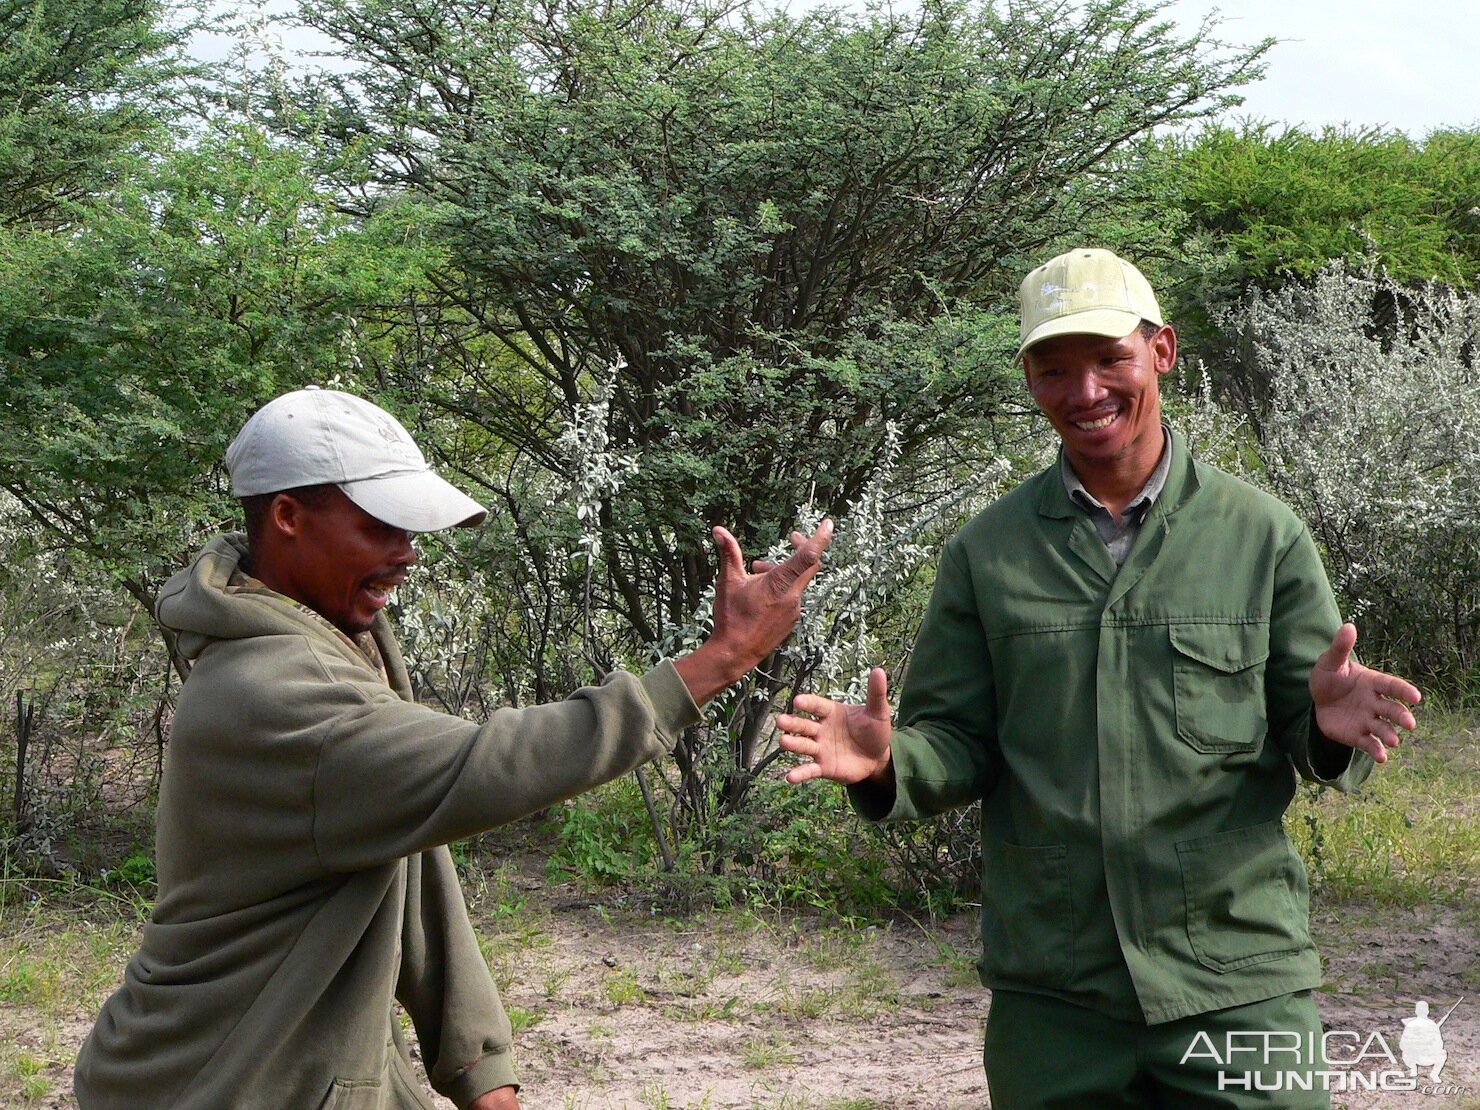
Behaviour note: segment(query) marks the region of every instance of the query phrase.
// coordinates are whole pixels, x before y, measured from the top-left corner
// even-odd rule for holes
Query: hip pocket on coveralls
[[[999,978],[1048,987],[1067,987],[1075,970],[1074,925],[1066,846],[1025,847],[998,841],[986,860],[982,912],[983,951],[980,968],[987,981]]]
[[[319,1110],[382,1110],[382,1083],[378,1080],[349,1080],[335,1079],[325,1099],[320,1105]]]
[[[1257,751],[1267,732],[1263,667],[1269,654],[1267,625],[1260,623],[1239,624],[1209,623],[1169,625],[1170,642],[1173,650],[1173,680],[1176,724],[1179,737],[1196,750],[1210,754]]]
[[[1308,890],[1304,870],[1278,820],[1247,828],[1236,829],[1176,844],[1184,883],[1188,938],[1194,954],[1203,965],[1221,973],[1298,954],[1309,947]]]

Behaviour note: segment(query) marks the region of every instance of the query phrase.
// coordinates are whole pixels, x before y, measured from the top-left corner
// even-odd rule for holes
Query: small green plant
[[[553,879],[577,877],[606,882],[633,877],[649,869],[653,861],[653,843],[645,812],[635,780],[625,777],[567,804],[558,814],[558,847],[546,865]]]
[[[542,1020],[542,1016],[536,1011],[510,1004],[505,1007],[513,1033],[518,1034],[537,1025]]]
[[[152,855],[136,848],[119,863],[117,867],[106,873],[106,878],[111,882],[128,884],[135,887],[153,888],[157,882],[155,862]]]
[[[751,1070],[771,1070],[778,1067],[790,1066],[796,1062],[798,1054],[790,1044],[771,1035],[752,1037],[744,1046],[742,1057],[744,1066]]]
[[[646,993],[637,980],[635,973],[628,969],[615,969],[607,978],[603,986],[603,994],[607,1001],[615,1007],[620,1007],[645,1001]]]
[[[51,1092],[51,1083],[44,1074],[49,1064],[48,1060],[23,1051],[15,1059],[14,1070],[21,1083],[21,1097],[28,1102],[39,1100]]]

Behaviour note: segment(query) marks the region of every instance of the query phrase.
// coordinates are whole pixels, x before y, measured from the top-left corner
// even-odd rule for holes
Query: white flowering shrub
[[[1428,680],[1472,684],[1480,658],[1480,374],[1480,296],[1441,287],[1400,287],[1383,275],[1334,264],[1307,283],[1253,296],[1227,321],[1249,353],[1253,372],[1269,382],[1271,403],[1257,430],[1262,468],[1256,478],[1295,509],[1314,531],[1346,616],[1359,624],[1365,655]]]
[[[801,617],[791,638],[774,656],[707,706],[705,722],[681,740],[674,763],[653,765],[668,787],[677,841],[697,854],[704,870],[717,874],[736,867],[771,884],[799,881],[815,886],[818,874],[852,875],[851,890],[865,877],[857,841],[881,835],[846,818],[846,802],[835,790],[791,787],[779,782],[773,766],[783,754],[776,745],[773,716],[797,691],[817,692],[843,700],[861,700],[870,667],[883,664],[896,679],[901,674],[929,592],[929,567],[944,540],[972,513],[1009,485],[1013,467],[1004,456],[968,467],[953,466],[954,445],[942,444],[935,459],[921,458],[910,471],[901,466],[900,430],[885,421],[875,468],[858,496],[838,515],[837,530],[823,567],[803,597]],[[885,855],[908,868],[929,853],[970,868],[974,841],[929,828],[884,831]],[[687,622],[651,646],[651,660],[694,649],[709,631],[713,598],[711,586]],[[809,534],[824,516],[816,505],[800,506],[794,528]],[[790,555],[790,544],[781,540],[760,556],[775,563]],[[787,897],[808,897],[801,888],[788,891]],[[938,847],[948,840],[959,852]]]

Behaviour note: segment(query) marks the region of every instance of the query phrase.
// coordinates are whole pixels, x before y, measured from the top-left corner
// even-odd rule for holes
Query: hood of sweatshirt
[[[227,534],[212,539],[188,566],[171,577],[165,584],[156,603],[156,615],[161,624],[178,634],[178,649],[193,662],[212,641],[242,639],[279,634],[302,633],[310,628],[320,635],[327,634],[353,650],[354,644],[322,617],[289,598],[263,587],[232,584],[248,551],[245,535]]]

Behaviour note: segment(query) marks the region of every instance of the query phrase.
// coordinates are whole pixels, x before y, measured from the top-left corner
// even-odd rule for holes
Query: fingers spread
[[[805,757],[815,759],[820,749],[820,745],[816,740],[800,735],[789,733],[782,733],[778,739],[778,745],[782,750]]]
[[[836,704],[830,699],[818,695],[802,693],[795,696],[792,703],[794,709],[801,713],[805,713],[818,718],[824,718],[830,715]],[[789,715],[783,715],[789,720],[795,718]],[[778,721],[783,718],[778,717]]]
[[[1401,700],[1381,699],[1375,711],[1375,715],[1385,719],[1393,725],[1409,731],[1417,727],[1417,721],[1415,716],[1408,707]]]
[[[1397,748],[1400,743],[1400,738],[1392,724],[1385,720],[1379,719],[1373,723],[1369,734],[1387,748]]]
[[[1381,672],[1373,671],[1373,688],[1378,695],[1410,706],[1419,704],[1422,697],[1421,692],[1412,684],[1401,678]]]
[[[777,727],[784,733],[799,736],[814,737],[818,735],[821,727],[819,722],[810,719],[788,714],[779,714],[775,719]]]

